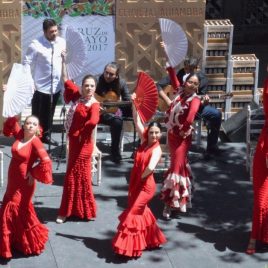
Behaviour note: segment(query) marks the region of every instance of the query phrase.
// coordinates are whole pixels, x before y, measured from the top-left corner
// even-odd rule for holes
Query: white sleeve
[[[25,64],[32,66],[32,65],[35,60],[35,59],[37,52],[35,42],[36,41],[32,41],[27,50],[23,60],[23,65],[27,65]]]

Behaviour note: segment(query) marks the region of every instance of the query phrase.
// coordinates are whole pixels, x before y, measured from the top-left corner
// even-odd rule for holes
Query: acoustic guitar
[[[225,94],[219,93],[220,94],[212,93],[208,93],[209,98],[214,99],[226,99],[234,97],[232,92],[229,93],[223,93]],[[170,84],[163,89],[163,90],[166,95],[172,100],[174,99],[177,93],[177,91],[173,89],[173,88]],[[158,105],[158,109],[160,112],[164,112],[169,108],[165,101],[159,96]],[[199,96],[201,99],[202,101],[202,96]]]
[[[116,113],[119,107],[131,106],[131,101],[120,101],[120,98],[114,91],[110,90],[103,96],[101,96],[96,93],[95,92],[95,97],[100,103],[102,108],[102,112],[100,113]]]

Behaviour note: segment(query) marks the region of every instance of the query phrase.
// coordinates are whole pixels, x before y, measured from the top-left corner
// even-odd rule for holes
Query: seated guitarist
[[[96,94],[105,99],[105,95],[114,95],[117,100],[130,101],[130,93],[126,83],[119,75],[119,65],[115,62],[111,62],[106,65],[103,73],[98,79],[96,91]],[[111,137],[111,153],[112,161],[116,163],[120,163],[121,159],[120,148],[120,141],[123,125],[123,117],[132,117],[131,105],[128,107],[122,107],[114,113],[107,111],[106,113],[105,111],[101,114],[99,123],[111,126],[110,127]],[[98,99],[98,96],[95,97]]]
[[[183,84],[186,78],[188,73],[197,72],[199,77],[200,83],[199,89],[197,93],[198,95],[202,96],[202,100],[197,116],[205,120],[207,125],[208,132],[207,139],[207,147],[204,156],[205,159],[210,159],[212,155],[219,155],[220,151],[217,145],[220,129],[222,116],[221,112],[217,109],[209,105],[209,96],[205,93],[207,93],[207,87],[208,81],[204,73],[197,71],[198,67],[198,60],[193,57],[186,57],[184,61],[184,68],[183,68],[177,72],[177,77],[181,84]],[[169,107],[170,102],[171,102],[164,89],[168,85],[170,85],[170,80],[168,76],[163,78],[156,84],[159,91],[160,96],[166,103]]]

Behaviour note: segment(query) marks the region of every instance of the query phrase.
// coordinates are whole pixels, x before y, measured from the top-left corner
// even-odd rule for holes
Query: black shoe
[[[111,156],[112,158],[112,162],[117,163],[115,164],[120,164],[120,163],[122,159],[121,155],[119,154],[115,154]]]
[[[208,152],[206,151],[203,155],[203,160],[209,161],[210,159],[211,161],[212,155]]]
[[[207,148],[207,152],[208,154],[217,156],[221,155],[222,151],[218,146],[213,146],[215,147]]]
[[[48,144],[55,146],[58,146],[59,145],[58,142],[55,141],[55,140],[48,136],[45,136],[41,138],[42,142]]]

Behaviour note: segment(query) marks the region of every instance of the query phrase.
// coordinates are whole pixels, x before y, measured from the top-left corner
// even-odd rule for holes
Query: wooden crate
[[[221,72],[227,74],[228,70],[228,63],[232,51],[233,33],[233,26],[230,20],[205,20],[204,27],[204,46],[202,62],[202,70],[206,73],[215,73],[213,69],[221,67],[224,70]]]
[[[251,95],[251,98],[257,103],[259,103],[259,96],[260,94],[257,88],[258,80],[259,65],[259,61],[255,54],[238,54],[234,55],[231,55],[231,58],[229,62],[228,76],[227,91],[231,92],[235,95],[241,95],[239,96],[247,95]]]

